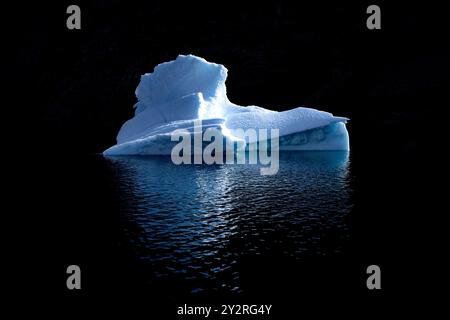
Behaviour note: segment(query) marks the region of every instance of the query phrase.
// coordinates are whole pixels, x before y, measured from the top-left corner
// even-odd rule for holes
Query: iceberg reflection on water
[[[345,151],[280,152],[280,169],[277,175],[263,176],[259,174],[259,165],[174,165],[167,156],[122,156],[105,158],[113,171],[121,206],[121,230],[125,245],[132,249],[136,261],[147,273],[147,282],[155,288],[169,286],[176,283],[176,292],[215,292],[224,293],[245,292],[241,270],[254,259],[269,259],[286,258],[297,261],[313,256],[323,256],[338,255],[345,248],[349,234],[346,220],[351,207],[351,190],[349,180],[349,153]]]

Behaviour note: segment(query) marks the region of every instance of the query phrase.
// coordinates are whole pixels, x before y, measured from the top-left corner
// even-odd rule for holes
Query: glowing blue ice
[[[135,106],[135,116],[124,123],[117,136],[117,144],[104,151],[104,155],[135,155],[170,154],[172,147],[177,143],[171,141],[170,136],[175,129],[192,129],[195,120],[202,119],[203,130],[212,127],[221,130],[224,136],[233,135],[233,130],[240,129],[279,129],[280,150],[349,150],[349,139],[345,124],[348,119],[334,116],[330,113],[308,108],[300,107],[282,112],[278,112],[255,106],[238,106],[227,99],[225,82],[228,70],[222,65],[208,62],[202,58],[191,55],[179,55],[176,60],[157,65],[152,73],[144,74],[136,90],[138,101]]]

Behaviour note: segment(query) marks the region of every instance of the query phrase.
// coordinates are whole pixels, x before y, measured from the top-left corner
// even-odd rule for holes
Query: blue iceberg
[[[192,55],[179,55],[175,60],[157,65],[152,73],[144,74],[136,90],[138,101],[135,105],[135,116],[123,124],[117,136],[117,144],[104,151],[103,155],[169,155],[176,142],[171,140],[171,135],[176,129],[194,133],[196,124],[201,120],[203,131],[210,127],[219,130],[224,137],[239,141],[243,139],[235,134],[238,130],[279,129],[279,150],[349,150],[349,138],[345,123],[349,118],[334,116],[330,113],[310,108],[300,107],[281,112],[274,111],[256,106],[241,106],[230,102],[227,96],[225,83],[228,71],[223,65],[209,62],[202,58]],[[249,144],[257,142],[250,139],[244,139],[244,143]]]

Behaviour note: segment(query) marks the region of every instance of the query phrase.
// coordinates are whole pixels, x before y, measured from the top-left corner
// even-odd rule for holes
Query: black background
[[[371,2],[361,3],[288,1],[251,2],[83,1],[53,3],[40,1],[29,4],[22,3],[5,8],[5,23],[12,56],[6,67],[13,97],[8,109],[19,112],[20,125],[5,118],[2,123],[9,133],[6,140],[20,139],[13,161],[19,167],[11,189],[18,198],[10,214],[19,220],[10,248],[13,253],[12,267],[20,274],[12,279],[21,303],[32,303],[49,312],[57,304],[71,310],[83,310],[91,306],[102,312],[145,309],[150,319],[154,308],[168,319],[174,314],[174,305],[139,285],[139,273],[127,280],[120,277],[125,258],[116,250],[117,236],[116,206],[109,197],[108,172],[98,172],[103,167],[92,165],[92,157],[115,143],[115,137],[122,123],[133,115],[134,93],[141,74],[152,71],[156,64],[173,59],[179,54],[193,54],[226,66],[229,71],[227,89],[230,100],[241,105],[253,104],[276,110],[286,110],[303,104],[350,118],[351,158],[355,207],[349,219],[352,226],[352,247],[340,260],[315,260],[299,267],[297,279],[283,278],[283,263],[276,261],[268,268],[253,270],[255,291],[240,303],[273,303],[277,314],[293,314],[312,307],[319,311],[350,312],[357,306],[367,307],[365,314],[391,307],[412,310],[423,305],[422,297],[433,293],[446,269],[438,262],[443,254],[438,247],[438,219],[446,209],[439,209],[433,199],[439,195],[435,167],[429,167],[444,127],[437,125],[446,107],[449,72],[449,49],[444,7],[430,3],[397,5],[378,2],[382,12],[382,30],[368,30],[366,8]],[[70,263],[82,266],[84,288],[79,292],[67,291],[65,269]],[[365,267],[377,263],[382,269],[382,291],[368,291],[365,286]],[[66,7],[78,3],[82,12],[82,30],[67,30]],[[101,179],[91,180],[94,171]]]

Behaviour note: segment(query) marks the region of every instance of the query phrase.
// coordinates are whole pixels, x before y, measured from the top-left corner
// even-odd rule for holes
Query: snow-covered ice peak
[[[343,117],[335,117],[330,113],[310,108],[299,107],[287,111],[279,112],[255,106],[240,106],[229,101],[227,96],[225,83],[228,71],[223,65],[209,62],[202,58],[192,55],[179,55],[175,60],[158,64],[152,73],[147,73],[141,76],[141,80],[136,90],[136,94],[138,101],[135,105],[135,116],[124,123],[117,136],[117,144],[104,151],[104,155],[123,155],[170,154],[171,147],[176,143],[170,140],[170,134],[177,129],[191,127],[195,120],[201,119],[207,127],[216,127],[221,130],[225,136],[238,129],[279,129],[280,141],[280,150],[349,150],[349,139],[345,124],[348,119]]]

